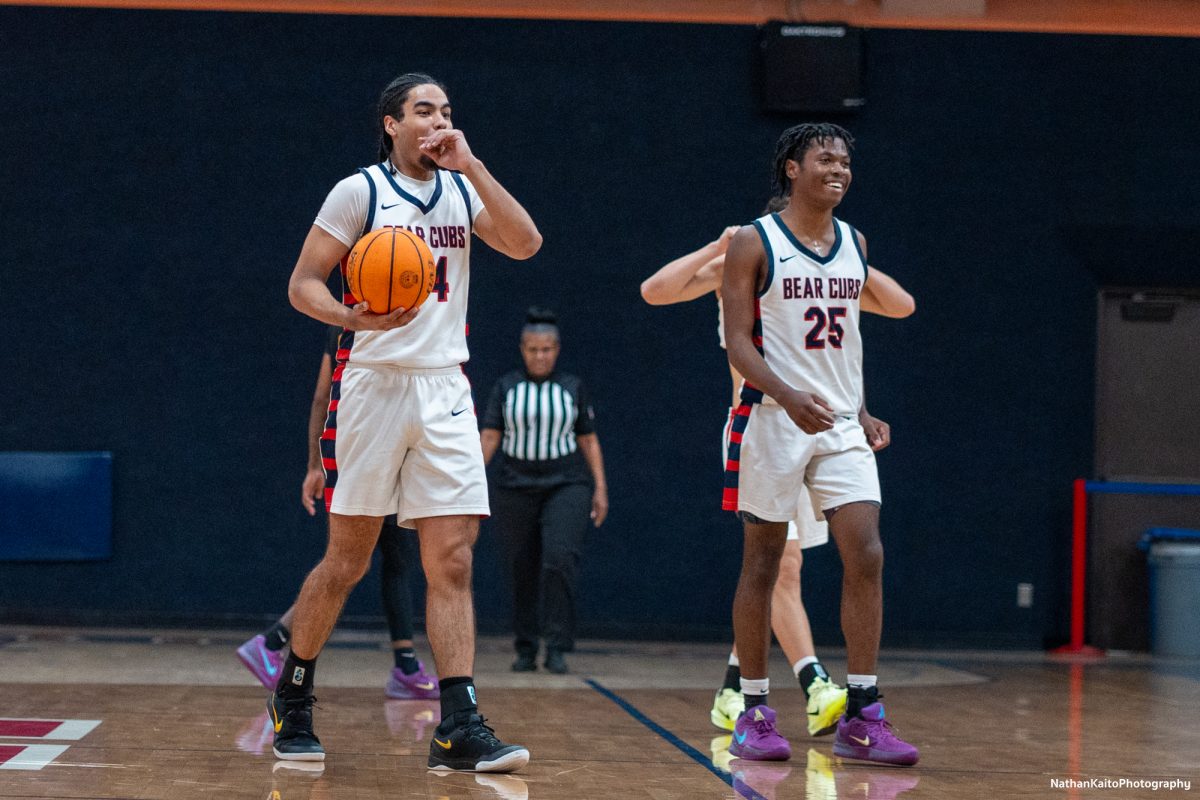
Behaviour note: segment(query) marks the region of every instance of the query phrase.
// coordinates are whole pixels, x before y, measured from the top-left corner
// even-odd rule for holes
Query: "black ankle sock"
[[[740,691],[740,682],[741,674],[739,665],[729,665],[726,671],[724,680],[721,689],[731,689],[735,691]]]
[[[276,621],[264,634],[266,648],[271,651],[279,651],[287,644],[290,639],[290,630],[279,621]]]
[[[878,700],[880,696],[876,686],[864,687],[856,685],[851,685],[846,688],[848,693],[847,700],[846,718],[861,716],[862,709]]]
[[[807,699],[810,688],[817,677],[828,680],[828,674],[819,662],[815,662],[809,664],[802,668],[798,676],[800,685]]]
[[[473,678],[469,676],[443,678],[439,682],[442,724],[446,724],[449,719],[454,727],[463,724],[470,715],[477,712],[477,703]]]
[[[400,669],[404,675],[411,675],[417,672],[419,668],[418,661],[415,653],[415,649],[411,647],[402,647],[393,650],[394,662],[394,666]]]
[[[746,709],[749,709],[759,705],[768,705],[769,694],[757,695],[745,694],[744,696]]]
[[[301,659],[294,652],[290,652],[284,664],[276,690],[281,697],[293,697],[304,696],[312,694],[314,682],[316,659]]]

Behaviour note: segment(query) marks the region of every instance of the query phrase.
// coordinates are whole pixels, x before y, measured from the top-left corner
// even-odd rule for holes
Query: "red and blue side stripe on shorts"
[[[722,505],[723,510],[738,511],[738,488],[740,469],[740,448],[753,406],[762,402],[764,393],[745,381],[740,394],[741,404],[732,411],[728,437]],[[759,353],[764,354],[763,346],[761,313],[758,299],[755,298],[755,319],[752,331],[752,341]]]
[[[740,468],[740,449],[753,407],[762,400],[762,392],[745,383],[741,393],[742,402],[732,412],[728,436],[727,455],[722,502],[722,510],[738,512],[738,491]]]
[[[344,328],[339,337],[331,383],[330,398],[324,429],[321,435],[320,446],[323,467],[326,477],[324,495],[326,511],[330,510],[338,475],[336,454],[337,414],[340,401],[341,379],[353,345],[354,331]],[[343,303],[349,307],[357,306],[358,301],[344,283],[343,292]]]

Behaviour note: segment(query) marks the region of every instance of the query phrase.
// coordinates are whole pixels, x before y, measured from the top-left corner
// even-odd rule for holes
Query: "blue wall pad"
[[[0,452],[0,561],[71,561],[104,559],[112,556],[112,454],[108,452],[71,453]]]

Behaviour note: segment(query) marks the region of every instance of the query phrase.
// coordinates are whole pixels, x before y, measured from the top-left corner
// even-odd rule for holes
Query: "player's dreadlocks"
[[[831,123],[805,123],[791,127],[783,132],[778,140],[773,165],[773,187],[775,194],[785,197],[790,194],[791,182],[786,173],[786,161],[791,160],[801,161],[804,153],[815,143],[822,144],[834,139],[840,139],[845,142],[847,149],[853,149],[854,137],[842,127]]]
[[[788,206],[789,200],[788,196],[774,195],[768,201],[761,215],[766,215],[780,212]]]
[[[398,120],[403,118],[403,107],[411,90],[419,85],[433,84],[446,93],[445,85],[425,73],[408,73],[395,78],[383,91],[378,102],[376,117],[379,135],[379,145],[378,158],[381,162],[387,160],[392,148],[392,142],[383,125],[383,116],[390,116]]]

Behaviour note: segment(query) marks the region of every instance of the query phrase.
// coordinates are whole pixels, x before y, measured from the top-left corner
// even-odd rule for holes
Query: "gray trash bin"
[[[1200,657],[1200,555],[1200,531],[1189,531],[1177,529],[1151,529],[1142,540],[1148,547],[1152,650],[1156,656]],[[1155,535],[1158,531],[1167,535]]]

